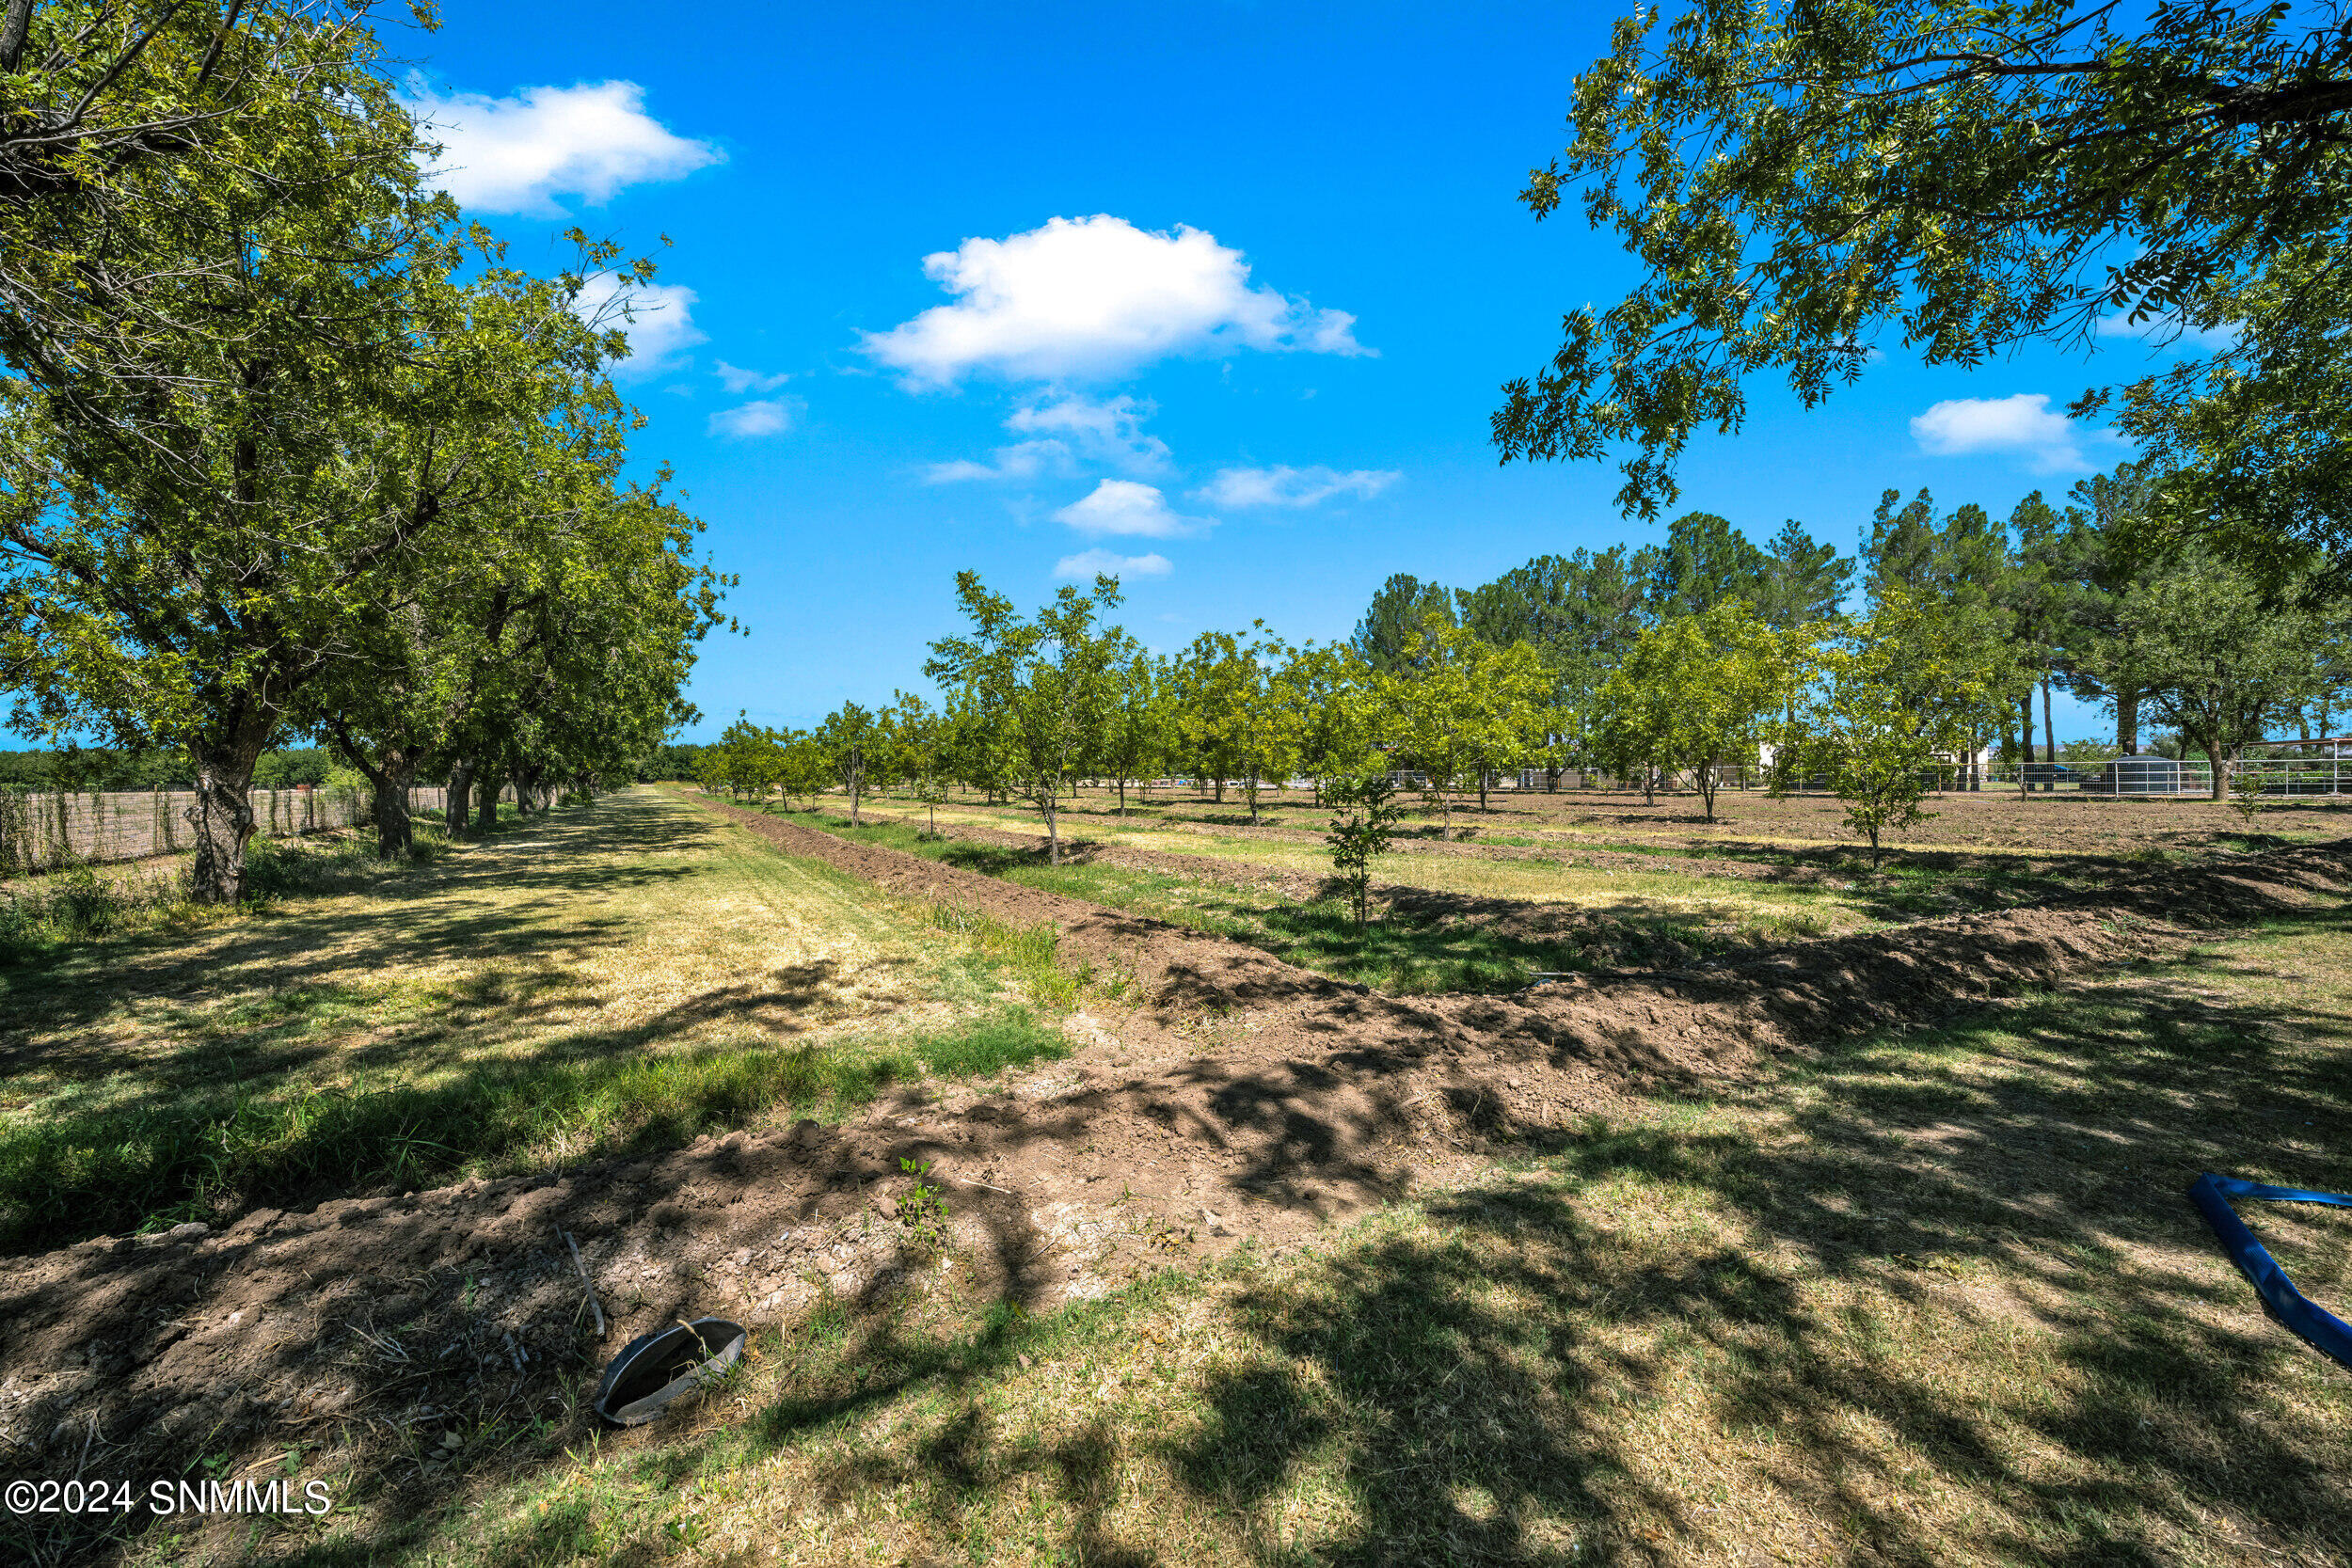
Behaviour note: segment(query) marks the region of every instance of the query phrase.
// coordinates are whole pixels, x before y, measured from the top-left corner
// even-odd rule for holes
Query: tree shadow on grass
[[[1632,1127],[1565,1129],[1529,1139],[1539,1157],[1519,1176],[1425,1204],[1425,1223],[1375,1225],[1316,1262],[1245,1284],[1225,1314],[1249,1344],[1203,1377],[1177,1426],[1110,1420],[1122,1452],[1157,1455],[1216,1532],[1220,1554],[1264,1563],[1651,1562],[1766,1545],[1795,1561],[1933,1564],[1955,1560],[2164,1564],[2187,1548],[2317,1562],[2352,1553],[2352,1495],[2342,1461],[2352,1383],[2259,1314],[2182,1193],[2204,1167],[2342,1190],[2352,1182],[2344,1149],[2281,1155],[2276,1130],[2352,1118],[2352,1028],[2338,1011],[2280,1003],[2214,1008],[2196,993],[2203,972],[2246,968],[2244,956],[2223,952],[2141,980],[1976,1015],[1930,1034],[1855,1040],[1733,1104]],[[992,1365],[979,1360],[930,1386],[960,1405],[903,1446],[848,1461],[840,1483],[888,1492],[949,1536],[1051,1469],[1040,1440],[972,1414]],[[1058,1505],[1065,1549],[1127,1561],[1183,1560],[1148,1539],[1117,1539],[1067,1486]],[[771,1407],[761,1437],[775,1446],[914,1386],[895,1379],[850,1401]],[[2290,924],[2309,933],[2347,929],[2334,913]]]
[[[884,1300],[840,1304],[776,1350],[784,1370],[744,1422],[649,1446],[633,1464],[651,1505],[596,1522],[564,1492],[469,1541],[484,1561],[652,1555],[686,1481],[743,1475],[805,1443],[828,1446],[811,1487],[984,1555],[1099,1562],[1572,1563],[1756,1559],[1848,1564],[2029,1561],[2146,1565],[2193,1559],[2337,1562],[2352,1552],[2351,1380],[2261,1317],[2181,1191],[2204,1167],[2337,1191],[2352,1185],[2346,1149],[2314,1132],[2352,1117],[2352,1037],[2340,990],[2214,1005],[2210,984],[2278,960],[2236,944],[2098,987],[1972,1013],[1928,1032],[1854,1037],[1718,1104],[1664,1105],[1622,1123],[1520,1129],[1529,1157],[1513,1170],[1333,1238],[1327,1253],[1205,1289],[1165,1275],[1114,1298],[1033,1318],[1001,1304],[977,1327],[942,1333]],[[1216,1354],[1147,1365],[1137,1329],[1164,1306],[1201,1292],[1215,1298]],[[443,1544],[406,1525],[308,1560],[388,1561]],[[2343,940],[2352,923],[2333,908],[2277,921],[2273,934]],[[1059,1397],[1009,1388],[1032,1354],[1076,1389]],[[1143,1477],[1146,1520],[1119,1495]]]
[[[1762,1475],[1813,1521],[1810,1539],[1779,1541],[1813,1560],[1939,1562],[1955,1558],[2157,1564],[2217,1527],[2298,1560],[2341,1560],[2352,1543],[2341,1423],[2352,1410],[2347,1376],[2259,1317],[2182,1193],[2205,1167],[2343,1190],[2352,1180],[2344,1149],[2282,1157],[2270,1141],[2280,1125],[2342,1126],[2352,1114],[2352,1028],[2333,1011],[2256,1006],[2216,1013],[2193,993],[2198,967],[2233,962],[2207,955],[2158,990],[2117,988],[1963,1022],[1909,1042],[1864,1040],[1784,1083],[1817,1086],[1772,1144],[1740,1128],[1595,1131],[1561,1141],[1538,1180],[1431,1204],[1428,1229],[1346,1252],[1300,1281],[1254,1290],[1240,1311],[1271,1360],[1212,1381],[1200,1428],[1173,1448],[1195,1489],[1243,1513],[1263,1508],[1340,1432],[1360,1523],[1312,1546],[1331,1562],[1640,1560],[1737,1544],[1742,1526],[1696,1506],[1698,1463],[1641,1421],[1645,1408],[1678,1409],[1692,1445],[1758,1427],[1775,1434]],[[1931,1485],[1977,1494],[1983,1533],[1960,1541],[1915,1505]],[[1641,1212],[1664,1201],[1715,1217],[1661,1249]],[[2008,1366],[1996,1346],[2014,1333],[2032,1352]],[[2335,914],[2304,928],[2343,930]]]
[[[54,966],[43,1011],[17,1022],[0,1072],[33,1068],[67,1085],[39,1119],[22,1120],[0,1136],[0,1251],[39,1250],[167,1218],[221,1221],[254,1204],[297,1205],[388,1184],[428,1185],[470,1163],[533,1147],[566,1118],[611,1119],[622,1131],[595,1142],[615,1152],[659,1148],[776,1109],[861,1102],[914,1069],[904,1053],[854,1039],[815,1051],[795,1040],[836,993],[834,959],[783,965],[689,995],[625,1023],[598,1024],[601,993],[583,965],[552,960],[534,911],[567,906],[581,889],[612,893],[694,876],[693,864],[631,864],[636,853],[691,850],[711,827],[671,805],[624,797],[533,824],[533,852],[452,860],[384,875],[373,884],[396,896],[328,911],[305,907],[241,921],[199,960],[175,949],[169,935],[92,945]],[[356,942],[379,943],[389,965],[427,967],[465,958],[473,964],[445,985],[421,992],[415,1013],[350,1041],[333,1026],[376,999],[341,979]],[[138,1037],[34,1047],[35,1033],[101,1022],[143,989],[150,994],[216,993],[235,998],[225,1009]],[[574,958],[631,941],[636,929],[622,919],[565,920],[560,937]],[[1033,1022],[995,1029],[1024,1052],[1061,1038]],[[518,1031],[541,1035],[522,1058],[480,1050]],[[714,1025],[735,1025],[730,1037],[686,1051],[664,1048]],[[501,902],[472,908],[465,891],[495,885]],[[860,968],[904,967],[914,960],[883,956]],[[582,870],[574,863],[587,850],[613,858]]]
[[[580,915],[570,908],[583,893],[613,895],[679,882],[697,875],[694,865],[648,860],[657,850],[675,855],[716,830],[694,816],[651,800],[610,796],[590,809],[560,813],[532,826],[529,837],[510,832],[465,852],[373,872],[363,882],[384,897],[337,909],[304,903],[251,914],[208,942],[204,926],[180,927],[76,944],[30,962],[0,968],[0,994],[9,1012],[0,1050],[18,1048],[33,1028],[62,1032],[87,1027],[116,1013],[128,999],[183,997],[250,987],[278,990],[302,988],[350,967],[353,946],[362,942],[400,966],[536,961],[548,944],[545,917],[564,909],[563,942],[574,953],[590,953],[627,942],[630,927],[621,919]],[[601,863],[581,863],[592,851],[606,857]]]

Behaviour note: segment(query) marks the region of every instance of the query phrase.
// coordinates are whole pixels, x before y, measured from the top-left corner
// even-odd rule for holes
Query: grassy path
[[[648,1560],[998,1563],[2155,1563],[2198,1568],[2352,1559],[2352,1378],[2267,1321],[2181,1193],[2201,1168],[2341,1191],[2352,1186],[2352,921],[2332,905],[2108,982],[1974,1012],[1941,1029],[1855,1041],[1710,1101],[1668,1101],[1573,1129],[1473,1186],[1384,1212],[1295,1258],[1239,1257],[1207,1276],[1168,1275],[1045,1317],[929,1295],[854,1309],[843,1303],[756,1341],[741,1374],[688,1419],[469,1497],[395,1541],[364,1543],[373,1560],[494,1565]],[[2249,1218],[2307,1291],[2342,1307],[2352,1293],[2352,1213],[2249,1203]],[[328,1542],[318,1562],[358,1560],[360,1542]]]
[[[856,1104],[894,1077],[993,1065],[1063,1049],[1007,964],[827,866],[780,855],[667,792],[642,788],[561,814],[417,865],[384,869],[349,846],[299,849],[289,879],[309,889],[261,915],[190,923],[67,947],[0,975],[0,1241],[17,1251],[101,1233],[388,1185],[424,1186],[469,1173],[546,1168],[607,1149],[669,1146],[709,1129]]]
[[[1396,994],[1518,990],[1533,973],[1677,965],[1811,938],[1849,934],[1959,911],[2003,908],[2106,885],[2119,868],[2104,859],[2013,876],[2005,861],[1958,874],[1918,866],[1891,867],[1884,875],[1836,877],[1756,851],[1744,858],[1755,877],[1709,876],[1619,852],[1616,864],[1591,865],[1552,859],[1488,860],[1403,851],[1376,858],[1375,879],[1403,892],[1361,937],[1340,901],[1308,892],[1330,871],[1321,847],[1282,836],[1192,832],[1111,819],[1068,819],[1066,833],[1100,850],[1187,856],[1192,866],[1093,856],[1047,866],[1041,852],[976,838],[933,839],[916,831],[930,812],[874,801],[857,829],[832,810],[794,816],[835,832],[1246,942],[1295,964]],[[965,805],[938,811],[943,833],[984,830],[1033,838],[1034,821],[1013,809]],[[1232,866],[1238,875],[1202,874],[1201,861]]]

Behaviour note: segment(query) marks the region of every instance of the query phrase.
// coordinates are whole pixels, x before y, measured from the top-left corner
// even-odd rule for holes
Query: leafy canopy
[[[1561,348],[1538,375],[1507,383],[1492,433],[1505,458],[1590,458],[1628,445],[1620,503],[1646,516],[1676,497],[1675,465],[1692,431],[1741,425],[1749,374],[1777,372],[1809,407],[1859,374],[1891,337],[1931,364],[1971,365],[2028,340],[2087,346],[2112,322],[2208,345],[2173,371],[2135,383],[2125,400],[2126,429],[2193,456],[2224,431],[2206,400],[2236,400],[2240,433],[2259,435],[2272,500],[2298,494],[2296,455],[2352,464],[2309,433],[2320,385],[2343,386],[2341,279],[2352,216],[2352,30],[2337,8],[2163,2],[2142,11],[2058,0],[1697,0],[1671,14],[1645,5],[1616,24],[1609,53],[1575,81],[1566,150],[1531,177],[1521,199],[1541,219],[1575,199],[1594,227],[1614,230],[1644,274],[1616,305],[1568,311]],[[2270,526],[2312,530],[2325,520],[2280,508]]]

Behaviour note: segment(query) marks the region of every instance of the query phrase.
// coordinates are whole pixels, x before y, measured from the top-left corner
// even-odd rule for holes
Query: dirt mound
[[[1804,944],[1747,963],[1666,974],[1608,973],[1502,999],[1394,1000],[1291,967],[1252,949],[749,813],[727,812],[754,832],[900,893],[1062,929],[1065,952],[1136,978],[1133,1010],[1080,1013],[1071,1026],[1089,1042],[1066,1064],[1009,1088],[929,1101],[912,1088],[841,1127],[797,1126],[562,1175],[328,1203],[306,1213],[253,1212],[221,1234],[198,1227],[12,1260],[0,1275],[0,1477],[176,1474],[201,1455],[263,1467],[306,1443],[308,1471],[381,1477],[386,1511],[446,1502],[447,1479],[498,1423],[540,1418],[585,1438],[584,1382],[625,1338],[682,1316],[712,1311],[757,1323],[800,1316],[816,1303],[946,1288],[1042,1305],[1097,1293],[1153,1267],[1237,1244],[1295,1245],[1329,1218],[1460,1174],[1502,1140],[1555,1141],[1576,1118],[1649,1083],[1689,1085],[1752,1071],[1763,1054],[1885,1022],[1931,1020],[1960,1004],[2181,945],[2191,930],[2344,892],[2352,845],[2293,852],[2124,890],[2098,906],[1951,918],[1875,936]],[[930,1160],[948,1185],[946,1261],[908,1197],[900,1159]],[[612,1330],[599,1341],[561,1230],[575,1235]]]
[[[1420,857],[1528,862],[1604,869],[1664,873],[1725,879],[1809,884],[1824,879],[1823,864],[1836,869],[1863,853],[1850,846],[1799,853],[1821,860],[1821,864],[1759,864],[1714,854],[1683,855],[1590,848],[1563,834],[1547,832],[1539,845],[1502,845],[1423,837],[1405,832],[1392,841],[1391,852]],[[1232,886],[1276,886],[1290,897],[1310,897],[1321,879],[1307,874],[1216,858],[1113,846],[1076,835],[1076,830],[1095,822],[1111,825],[1119,820],[1091,812],[1064,817],[1063,855],[1068,862],[1171,870]],[[1146,824],[1125,823],[1155,832],[1323,847],[1324,833],[1282,824],[1203,823],[1173,817]],[[944,838],[1044,852],[1045,836],[971,824],[952,824],[938,831]],[[868,811],[863,816],[909,827],[925,826],[919,819]],[[1376,883],[1393,895],[1424,892],[1403,884]],[[1789,858],[1784,849],[1731,844],[1726,848],[1758,847],[1773,857]]]
[[[1627,920],[1570,904],[1551,904],[1375,880],[1371,887],[1375,909],[1420,923],[1462,922],[1524,941],[1571,947],[1584,963],[1687,962],[1694,954],[1680,942]],[[1105,865],[1172,875],[1246,892],[1272,892],[1291,902],[1308,902],[1329,892],[1326,877],[1248,862],[1144,849],[1080,838],[1063,841],[1063,863]],[[1464,858],[1513,856],[1578,864],[1625,863],[1643,871],[1683,868],[1685,863],[1657,863],[1657,858],[1633,855],[1550,855],[1462,844],[1422,845],[1431,852],[1457,852]],[[1045,837],[961,823],[939,830],[941,837],[1041,856],[1048,850]],[[1819,873],[1806,871],[1775,878],[1780,880],[1819,880]],[[910,819],[867,813],[876,819],[914,826]],[[1720,874],[1752,880],[1752,867]],[[1267,837],[1306,837],[1269,830]]]

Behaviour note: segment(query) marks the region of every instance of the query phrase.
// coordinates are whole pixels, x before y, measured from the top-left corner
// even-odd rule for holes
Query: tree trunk
[[[2045,750],[2045,757],[2054,764],[2058,761],[2058,752],[2056,744],[2052,710],[2051,683],[2045,674],[2041,683]],[[2055,779],[2051,786],[2055,789]]]
[[[267,742],[270,723],[258,719],[234,723],[230,741],[217,749],[193,742],[189,749],[196,767],[195,796],[186,815],[195,834],[195,861],[192,875],[192,897],[200,904],[234,905],[243,892],[246,846],[257,830],[249,798],[254,768]]]
[[[386,860],[405,859],[412,852],[414,838],[408,800],[416,771],[416,762],[408,753],[395,751],[387,754],[382,768],[370,777],[373,785],[379,858]]]
[[[500,792],[500,781],[494,771],[484,768],[475,779],[476,809],[473,830],[477,836],[485,836],[496,831],[498,797]]]
[[[446,831],[452,840],[465,836],[470,825],[470,791],[473,770],[470,763],[461,760],[453,765],[446,784],[444,811]]]
[[[1479,772],[1479,788],[1480,809],[1482,816],[1487,814],[1489,809],[1488,800],[1488,780],[1486,770],[1482,767]]]
[[[1127,811],[1125,798],[1126,777],[1123,773],[1119,776],[1118,784],[1119,799],[1119,816],[1123,818]]]
[[[2035,759],[2032,742],[2033,721],[2031,687],[2019,699],[2019,711],[2021,719],[2021,795],[2028,794],[2032,791],[2031,771]]]
[[[2117,720],[2118,723],[2117,741],[2120,751],[2126,755],[2137,754],[2138,751],[2138,705],[2139,693],[2137,688],[2117,689],[2116,698]]]
[[[2227,799],[2227,772],[2217,733],[2208,733],[2183,722],[2179,729],[2180,751],[2185,764],[2191,747],[2201,749],[2207,760],[2208,768],[2209,799],[2217,802]]]
[[[1049,865],[1058,865],[1057,798],[1055,786],[1049,782],[1048,787],[1042,792],[1043,809],[1048,832],[1049,846]]]
[[[1215,781],[1215,799],[1216,804],[1221,805],[1223,801],[1224,780],[1220,772],[1219,776]]]

